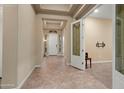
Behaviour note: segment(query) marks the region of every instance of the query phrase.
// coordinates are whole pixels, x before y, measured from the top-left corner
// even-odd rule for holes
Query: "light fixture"
[[[60,24],[61,27],[63,24],[63,20]]]
[[[47,39],[43,39],[44,42],[47,42]]]
[[[98,11],[98,9],[95,9],[94,12],[97,13]]]
[[[46,21],[44,21],[45,26],[46,25]]]

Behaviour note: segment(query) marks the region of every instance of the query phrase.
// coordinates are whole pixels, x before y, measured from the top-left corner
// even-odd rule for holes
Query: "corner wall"
[[[42,24],[43,26],[42,22],[42,18],[38,15],[36,15],[36,28],[37,38],[36,36],[37,42],[36,40],[37,44],[37,61],[36,65],[39,66],[40,66],[42,61],[43,61],[44,51],[44,44],[43,39],[44,37],[43,28]]]
[[[35,24],[36,18],[35,12],[34,11],[31,5],[27,4],[29,5],[18,5],[18,61],[17,72],[18,82],[17,84],[19,85],[31,71],[34,67],[37,62],[37,53],[36,49],[37,49],[36,37],[37,37]]]

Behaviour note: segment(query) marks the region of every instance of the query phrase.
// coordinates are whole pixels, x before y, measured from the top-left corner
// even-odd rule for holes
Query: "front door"
[[[58,47],[57,49],[58,41],[58,34],[56,33],[50,33],[48,37],[48,55],[57,55],[58,50],[57,52]]]
[[[84,37],[83,24],[83,20],[82,19],[77,21],[76,21],[71,24],[71,64],[72,66],[77,68],[81,70],[84,70],[85,68],[85,58],[84,43]]]

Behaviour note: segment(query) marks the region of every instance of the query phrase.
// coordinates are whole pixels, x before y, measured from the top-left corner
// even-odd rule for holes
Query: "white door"
[[[76,21],[71,24],[71,64],[72,66],[77,68],[81,70],[84,70],[85,68],[85,57],[84,42],[84,37],[83,24],[83,20],[82,19],[77,21]]]
[[[57,52],[58,39],[58,34],[56,33],[50,33],[48,37],[48,55],[57,55],[57,54],[58,50]]]

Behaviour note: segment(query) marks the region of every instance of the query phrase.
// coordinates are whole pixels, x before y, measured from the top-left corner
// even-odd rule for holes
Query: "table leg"
[[[87,68],[87,60],[85,60],[86,62],[86,70]]]
[[[92,67],[91,58],[90,60],[90,69]]]

